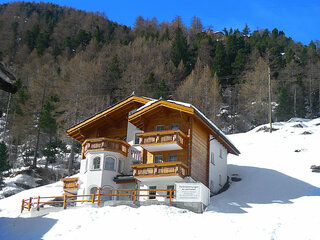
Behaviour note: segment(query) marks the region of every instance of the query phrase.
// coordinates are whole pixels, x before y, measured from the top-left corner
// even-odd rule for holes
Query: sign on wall
[[[177,183],[176,186],[176,197],[177,201],[196,201],[194,202],[200,201],[200,186],[199,184],[189,183]]]
[[[205,185],[200,182],[197,182],[193,183],[175,183],[176,187],[176,201],[181,202],[199,202],[203,203],[206,207],[210,202],[210,191]]]

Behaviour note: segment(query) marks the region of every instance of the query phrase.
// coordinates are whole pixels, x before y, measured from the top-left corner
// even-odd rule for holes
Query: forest
[[[320,115],[320,41],[312,41],[307,45],[295,41],[276,28],[271,30],[258,28],[250,30],[246,24],[242,29],[214,29],[214,22],[213,27],[205,29],[199,17],[194,16],[188,26],[177,16],[170,22],[158,22],[156,18],[146,19],[138,15],[132,28],[110,20],[103,12],[88,12],[46,3],[15,2],[0,5],[0,60],[16,77],[18,91],[15,95],[0,91],[0,114],[2,121],[1,128],[0,159],[1,171],[10,167],[29,166],[36,168],[40,159],[45,159],[45,168],[51,163],[57,163],[67,155],[69,159],[69,173],[74,167],[74,158],[81,150],[81,146],[67,137],[65,133],[66,129],[132,94],[154,98],[172,99],[191,103],[217,124],[227,134],[247,131],[260,124],[268,123],[269,89],[271,93],[272,121],[284,121],[293,117],[314,118]]]

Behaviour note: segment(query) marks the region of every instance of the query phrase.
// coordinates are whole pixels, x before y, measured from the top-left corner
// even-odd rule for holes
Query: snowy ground
[[[57,183],[24,191],[11,197],[0,200],[0,239],[85,239],[118,237],[118,239],[216,239],[241,240],[256,239],[261,240],[268,239],[295,240],[320,239],[320,173],[313,173],[310,169],[310,165],[320,165],[320,156],[318,150],[320,146],[320,118],[311,121],[300,119],[294,119],[286,123],[278,123],[273,126],[278,129],[271,134],[263,131],[256,132],[261,126],[247,133],[228,136],[242,153],[239,157],[229,156],[228,175],[237,174],[243,180],[239,182],[233,182],[227,191],[211,198],[211,203],[204,214],[196,214],[186,210],[163,206],[152,206],[133,208],[126,206],[97,208],[93,207],[85,207],[51,212],[44,216],[31,218],[28,213],[20,214],[21,199],[39,195],[46,196],[62,194],[62,183]]]

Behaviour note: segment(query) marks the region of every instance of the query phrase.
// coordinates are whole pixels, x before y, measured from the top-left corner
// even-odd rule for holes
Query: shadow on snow
[[[288,204],[292,203],[291,200],[306,196],[320,196],[320,189],[310,184],[289,176],[277,171],[269,169],[245,166],[228,165],[228,170],[230,174],[237,173],[243,180],[239,182],[233,182],[228,190],[211,198],[211,202],[206,211],[220,212],[225,213],[246,213],[245,208],[251,208],[250,204],[269,204],[273,203]]]
[[[48,218],[41,217],[27,218],[14,218],[0,217],[0,239],[13,240],[17,240],[21,239],[26,240],[30,239],[34,240],[43,239],[44,234],[46,233],[56,224],[57,220]]]

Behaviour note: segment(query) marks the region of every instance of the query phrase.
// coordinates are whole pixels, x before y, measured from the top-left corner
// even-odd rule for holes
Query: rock
[[[266,126],[264,126],[255,131],[257,132],[264,131],[265,132],[269,132],[270,130],[270,128]],[[272,131],[276,131],[280,129],[272,128]]]
[[[300,134],[305,135],[309,135],[313,133],[309,131],[304,131],[304,132]]]
[[[305,127],[301,124],[299,123],[294,125],[291,127],[298,128],[303,128]]]

